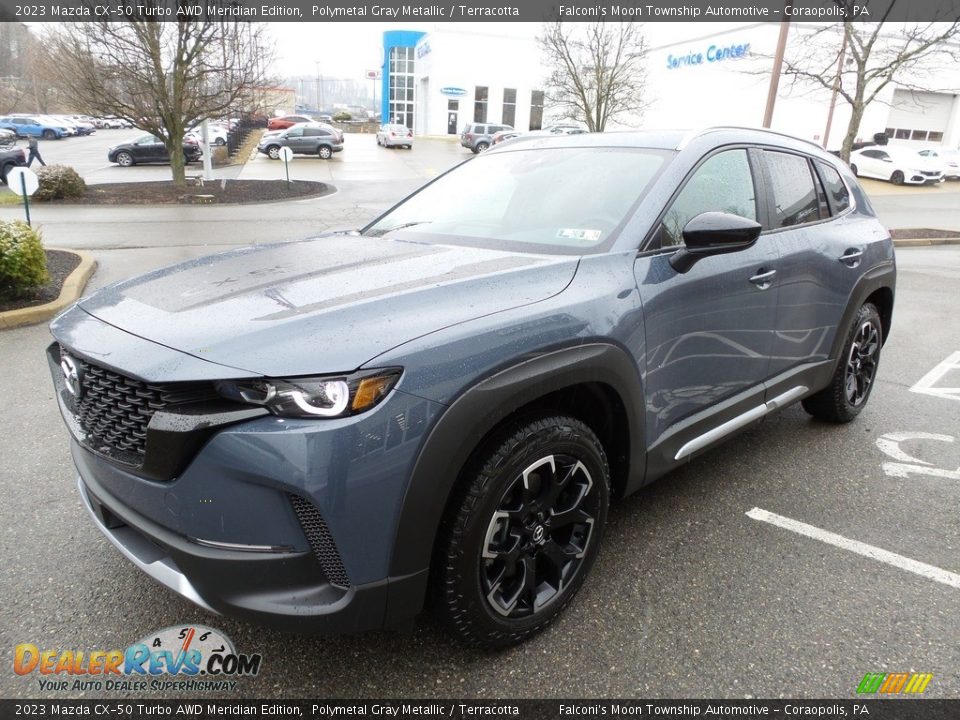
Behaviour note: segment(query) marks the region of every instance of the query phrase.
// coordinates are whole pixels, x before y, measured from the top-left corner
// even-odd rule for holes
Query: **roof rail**
[[[744,130],[765,133],[787,138],[809,144],[821,150],[825,149],[817,143],[810,140],[767,128],[745,126],[727,125],[721,125],[719,126],[712,126],[688,132],[681,140],[676,149],[681,150],[695,138],[711,132],[716,132],[726,130]]]

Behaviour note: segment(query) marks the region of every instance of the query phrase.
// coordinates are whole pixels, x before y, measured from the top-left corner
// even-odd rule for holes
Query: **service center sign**
[[[710,45],[705,52],[692,51],[680,56],[669,54],[667,60],[667,67],[672,70],[687,67],[694,67],[709,63],[715,63],[747,57],[750,53],[750,43],[736,43],[728,45]]]

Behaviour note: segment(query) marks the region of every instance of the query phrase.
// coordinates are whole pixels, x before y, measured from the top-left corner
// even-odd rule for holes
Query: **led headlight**
[[[358,372],[348,376],[277,379],[266,378],[260,379],[217,382],[217,389],[221,396],[235,401],[267,407],[273,414],[283,417],[340,417],[363,412],[375,406],[389,393],[401,375],[401,369],[390,368]]]

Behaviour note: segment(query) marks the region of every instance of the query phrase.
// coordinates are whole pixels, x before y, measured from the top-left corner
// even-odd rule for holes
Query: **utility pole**
[[[321,72],[321,61],[315,61],[318,92],[318,112],[322,112],[326,108],[324,94],[323,82]]]
[[[841,82],[841,77],[847,44],[847,39],[846,22],[842,27],[843,36],[842,43],[838,61],[836,77],[835,77],[826,123],[826,127],[824,132],[822,146],[826,149],[831,129],[834,112]]]
[[[790,17],[787,10],[791,0],[784,0],[784,8],[780,25],[780,31],[772,69],[763,122],[763,128],[771,128],[774,109],[781,75],[783,59],[789,30]]]

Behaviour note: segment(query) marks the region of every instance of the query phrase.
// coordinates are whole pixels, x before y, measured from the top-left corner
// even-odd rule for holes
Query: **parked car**
[[[220,146],[226,145],[228,141],[228,131],[225,127],[208,122],[208,135],[210,144]],[[202,139],[203,135],[202,126],[198,126],[188,131],[187,136],[199,145],[202,145]]]
[[[960,151],[954,149],[934,148],[919,151],[920,157],[935,158],[937,162],[942,163],[942,168],[946,179],[960,179]]]
[[[268,130],[281,130],[289,128],[296,124],[306,122],[311,122],[314,120],[310,117],[299,115],[286,115],[288,116],[277,117],[273,117],[268,120],[267,125]]]
[[[512,139],[523,134],[521,131],[515,130],[505,130],[492,134],[490,143],[492,147],[506,140]]]
[[[873,146],[851,152],[849,162],[852,171],[859,177],[887,180],[896,185],[909,184],[935,184],[944,181],[943,167],[938,159],[922,156],[913,148],[888,146]]]
[[[110,116],[101,118],[104,128],[115,129],[124,129],[133,127],[132,123],[125,119]]]
[[[12,130],[20,137],[32,136],[47,139],[59,139],[67,136],[69,132],[67,125],[41,115],[9,115],[0,118],[0,128]]]
[[[546,626],[573,598],[598,555],[610,501],[629,494],[775,411],[799,402],[814,417],[845,424],[864,410],[874,389],[882,346],[890,331],[896,276],[893,242],[847,166],[812,143],[768,131],[719,128],[698,133],[661,132],[551,137],[535,145],[507,143],[445,173],[357,232],[235,250],[124,281],[87,296],[50,325],[55,340],[47,350],[56,395],[68,426],[80,497],[98,528],[131,561],[162,584],[207,609],[297,631],[352,632],[410,622],[427,599],[448,631],[470,645],[501,646],[524,640]]]
[[[0,148],[7,148],[15,145],[18,137],[16,133],[12,130],[0,128]]]
[[[108,161],[126,168],[135,164],[158,163],[168,163],[170,159],[165,145],[160,139],[151,134],[145,134],[133,141],[117,145],[108,149]],[[188,163],[200,160],[203,154],[202,150],[196,142],[186,137],[183,144],[184,161]]]
[[[22,166],[26,166],[29,153],[27,148],[17,148],[3,142],[3,135],[0,135],[0,181],[6,184],[9,171],[15,167]],[[0,133],[7,132],[0,130]]]
[[[497,133],[503,131],[513,130],[512,126],[500,124],[476,123],[468,123],[461,132],[460,139],[461,146],[469,149],[476,154],[485,151],[492,143],[492,136]]]
[[[94,134],[96,130],[95,125],[91,122],[84,121],[75,116],[54,115],[49,117],[55,122],[59,121],[75,129],[75,134],[80,136]]]
[[[407,126],[400,124],[386,124],[381,126],[376,134],[377,144],[387,148],[394,147],[405,147],[412,150],[413,139],[413,135],[411,131]]]
[[[344,137],[342,132],[326,124],[309,122],[293,126],[277,134],[265,134],[261,139],[258,145],[258,151],[273,159],[278,159],[281,147],[289,147],[295,154],[306,154],[317,155],[323,159],[329,159],[335,153],[343,150]]]
[[[570,123],[559,123],[546,126],[541,128],[540,132],[552,134],[584,134],[589,131],[581,125]]]

